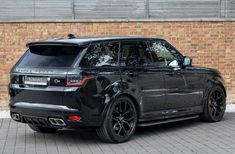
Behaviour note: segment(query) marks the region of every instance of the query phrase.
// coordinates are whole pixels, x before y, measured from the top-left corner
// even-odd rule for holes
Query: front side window
[[[90,46],[82,60],[80,64],[80,66],[85,67],[89,67],[93,66],[97,67],[108,66],[116,66],[118,65],[118,61],[119,43],[117,42],[108,42],[106,43],[101,43],[95,44]]]
[[[177,53],[170,45],[165,42],[161,41],[155,41],[150,43],[150,49],[152,52],[153,61],[157,64],[163,66],[177,66],[178,64]]]
[[[121,66],[141,66],[150,64],[152,62],[151,58],[151,54],[146,50],[147,48],[146,44],[145,42],[137,41],[129,41],[125,42],[122,42],[121,45]]]

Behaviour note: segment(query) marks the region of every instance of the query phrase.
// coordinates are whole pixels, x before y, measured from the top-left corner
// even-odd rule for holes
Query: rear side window
[[[109,42],[105,43],[101,43],[95,44],[90,46],[82,60],[80,64],[80,66],[85,67],[97,67],[114,66],[118,66],[118,61],[119,43],[117,42]]]
[[[35,46],[30,46],[29,50],[25,56],[19,64],[18,67],[68,67],[72,66],[76,59],[80,54],[84,47],[72,46],[68,46],[50,45],[39,45]]]

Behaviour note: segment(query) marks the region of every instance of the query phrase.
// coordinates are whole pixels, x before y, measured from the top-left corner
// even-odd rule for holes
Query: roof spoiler
[[[64,42],[58,42],[54,41],[56,42],[50,41],[47,41],[43,42],[31,42],[26,44],[26,47],[34,46],[43,45],[61,45],[64,46],[62,45],[67,46],[76,46],[80,45],[76,43]]]
[[[47,40],[47,41],[31,42],[26,44],[26,47],[38,45],[61,45],[72,46],[76,46],[79,44],[68,42],[58,42],[58,40],[56,41],[51,41]],[[77,38],[74,34],[69,34],[67,35],[68,39],[72,39]]]

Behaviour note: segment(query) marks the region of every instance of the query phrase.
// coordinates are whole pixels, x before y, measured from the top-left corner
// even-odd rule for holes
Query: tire
[[[33,130],[37,132],[44,133],[53,133],[57,132],[58,129],[54,128],[45,127],[35,126],[37,125],[28,124],[29,127]]]
[[[113,102],[108,110],[102,126],[98,129],[96,130],[97,134],[102,141],[106,142],[121,143],[126,141],[130,139],[134,133],[136,128],[137,120],[137,112],[135,107],[131,99],[127,98],[129,97],[121,96],[123,97],[119,97]]]
[[[201,115],[201,119],[202,121],[211,122],[216,122],[221,121],[224,115],[226,107],[226,98],[224,90],[219,86],[216,85],[209,91],[206,97],[206,102],[204,104],[203,113]]]

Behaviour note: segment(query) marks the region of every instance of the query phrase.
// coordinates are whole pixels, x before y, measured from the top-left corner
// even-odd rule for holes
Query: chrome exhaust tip
[[[48,118],[49,121],[52,125],[57,126],[66,126],[66,124],[63,119],[57,118]]]
[[[20,115],[17,113],[12,113],[11,115],[12,119],[16,121],[20,121]]]

